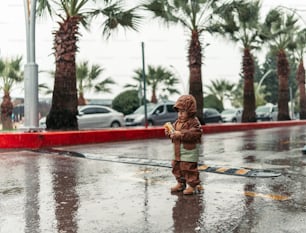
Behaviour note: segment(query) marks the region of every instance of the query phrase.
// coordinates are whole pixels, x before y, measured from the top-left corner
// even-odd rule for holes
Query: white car
[[[120,127],[124,126],[124,117],[123,113],[117,111],[109,107],[97,105],[86,105],[82,106],[78,106],[78,113],[77,117],[78,121],[78,125],[79,129],[88,129],[107,128],[111,127],[112,128]],[[39,122],[39,127],[42,128],[46,128],[46,117],[43,117]]]
[[[226,109],[221,112],[222,122],[241,122],[242,114],[242,109],[240,108],[235,108],[231,109]]]
[[[257,121],[277,121],[278,113],[278,109],[277,105],[267,104],[266,105],[257,107],[255,113],[256,111],[256,117]]]

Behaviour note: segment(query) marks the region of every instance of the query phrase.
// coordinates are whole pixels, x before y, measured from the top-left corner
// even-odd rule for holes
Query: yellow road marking
[[[210,166],[204,165],[202,165],[197,168],[200,170],[205,170]]]
[[[244,175],[251,170],[244,169],[240,169],[236,171],[235,174]]]
[[[274,194],[267,194],[257,193],[249,191],[245,191],[244,193],[246,196],[255,197],[259,197],[271,199],[281,201],[288,200],[289,198],[289,196]]]
[[[222,168],[219,168],[215,171],[218,172],[224,172],[230,169],[228,168],[220,167]]]

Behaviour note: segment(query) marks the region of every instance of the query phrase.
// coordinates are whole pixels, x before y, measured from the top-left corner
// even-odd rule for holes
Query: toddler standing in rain
[[[174,106],[174,109],[178,112],[178,116],[177,120],[173,124],[173,131],[165,127],[165,134],[171,139],[174,146],[174,157],[172,161],[172,172],[177,182],[175,186],[171,188],[171,192],[179,192],[183,191],[183,194],[187,195],[194,194],[197,187],[201,182],[199,176],[198,166],[199,150],[201,142],[202,130],[201,124],[196,116],[196,102],[195,98],[191,95],[184,95],[179,97],[177,101]],[[189,186],[186,188],[186,184]]]

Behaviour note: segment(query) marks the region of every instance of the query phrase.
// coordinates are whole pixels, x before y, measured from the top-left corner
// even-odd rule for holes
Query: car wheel
[[[153,124],[154,126],[153,121],[149,120],[148,122],[148,126],[153,126]]]
[[[233,118],[235,119],[232,119],[232,122],[235,123],[237,122],[237,119]]]
[[[117,128],[121,126],[119,122],[117,121],[115,121],[111,123],[111,127],[113,128]]]

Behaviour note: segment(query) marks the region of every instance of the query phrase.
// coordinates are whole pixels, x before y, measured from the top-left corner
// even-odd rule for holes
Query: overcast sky
[[[97,25],[92,27],[91,33],[81,30],[82,36],[78,44],[80,48],[77,57],[77,62],[84,60],[88,60],[91,64],[98,64],[105,68],[105,70],[102,77],[111,77],[117,82],[117,86],[112,86],[112,94],[84,94],[88,98],[112,98],[121,92],[125,84],[133,82],[131,78],[134,70],[142,67],[142,59],[141,42],[144,42],[145,48],[145,61],[146,65],[162,66],[171,69],[181,80],[182,84],[178,85],[178,89],[183,93],[188,89],[188,78],[189,74],[187,64],[187,40],[189,40],[189,36],[181,27],[176,27],[166,28],[158,23],[154,22],[141,27],[139,32],[127,31],[121,31],[113,35],[110,40],[106,41],[102,36]],[[239,79],[239,73],[241,69],[241,61],[242,53],[239,47],[230,42],[226,42],[220,38],[214,38],[204,33],[202,44],[210,44],[205,50],[202,69],[202,77],[204,85],[209,84],[211,80],[220,79],[226,79],[236,83]],[[6,1],[0,0],[0,26],[1,30],[0,45],[0,56],[3,58],[19,55],[23,56],[25,63],[26,59],[25,22],[23,0],[12,0]],[[36,24],[36,62],[39,66],[39,70],[54,70],[55,68],[52,47],[53,38],[52,31],[57,30],[57,24],[48,19],[37,19]],[[262,0],[263,14],[264,14],[274,7],[280,5],[301,10],[299,13],[306,20],[306,3],[301,0]],[[52,80],[41,73],[39,76],[39,83],[48,83],[53,87]],[[14,97],[23,97],[23,86],[22,86],[10,94]],[[257,56],[264,56],[263,52]]]

